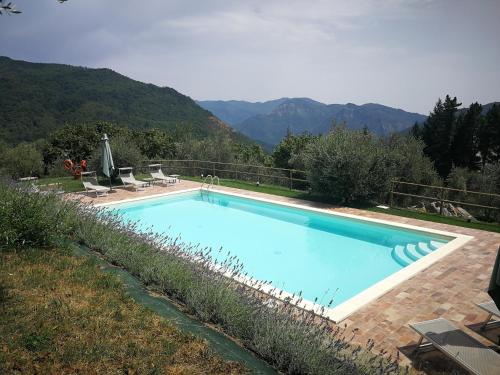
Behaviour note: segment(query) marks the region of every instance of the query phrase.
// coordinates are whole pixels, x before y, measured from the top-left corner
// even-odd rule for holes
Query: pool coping
[[[175,191],[97,204],[94,206],[101,207],[152,199],[202,190],[227,195],[300,209],[328,215],[366,222],[370,222],[408,230],[427,233],[452,238],[449,242],[400,270],[388,276],[336,306],[332,308],[328,308],[290,293],[268,284],[258,284],[259,290],[273,298],[282,301],[286,299],[301,309],[309,310],[326,317],[337,324],[371,302],[379,298],[402,283],[424,270],[462,246],[474,238],[472,236],[413,225],[394,222],[387,220],[371,218],[314,207],[260,197],[250,196],[216,188],[204,189],[198,187]],[[254,289],[256,280],[246,277],[235,277],[225,273],[225,275]]]

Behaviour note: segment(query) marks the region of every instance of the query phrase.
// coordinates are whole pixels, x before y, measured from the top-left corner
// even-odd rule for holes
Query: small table
[[[153,178],[144,178],[143,180],[148,183],[148,186],[153,186],[154,184],[155,179]]]
[[[170,177],[175,178],[176,182],[180,182],[180,175],[176,174],[172,174],[167,177]]]

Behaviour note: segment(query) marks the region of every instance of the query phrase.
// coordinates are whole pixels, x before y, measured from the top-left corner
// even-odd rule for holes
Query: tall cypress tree
[[[494,104],[487,113],[484,120],[479,129],[478,136],[479,140],[478,147],[481,155],[481,159],[483,166],[489,162],[493,162],[500,161],[500,104]]]
[[[476,102],[470,105],[465,114],[459,116],[456,122],[456,130],[453,139],[452,149],[453,157],[453,164],[460,167],[466,167],[472,169],[478,169],[480,160],[478,156],[479,146],[479,138],[478,134],[484,120],[482,113],[482,105]]]
[[[443,102],[440,98],[429,116],[424,123],[422,131],[422,138],[426,146],[424,150],[427,155],[433,160],[435,167],[441,176],[446,177],[449,173],[453,164],[453,154],[452,150],[453,138],[455,133],[456,115],[458,108],[461,104],[456,97],[452,99],[448,94]]]

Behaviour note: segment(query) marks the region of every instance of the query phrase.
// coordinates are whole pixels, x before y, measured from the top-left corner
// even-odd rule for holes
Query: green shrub
[[[409,136],[396,135],[386,140],[380,139],[365,131],[353,131],[343,127],[337,127],[331,132],[323,136],[318,137],[308,144],[302,155],[312,190],[330,197],[339,202],[345,203],[356,202],[365,202],[374,200],[385,201],[390,188],[391,180],[396,177],[402,180],[419,183],[439,184],[439,177],[434,169],[431,161],[423,153],[423,143]]]
[[[40,176],[43,172],[43,157],[42,155],[33,144],[27,143],[21,143],[15,147],[4,150],[2,157],[2,163],[4,171],[10,176],[15,179],[22,177],[35,176]]]
[[[388,190],[391,174],[390,168],[391,164],[390,160],[381,141],[372,135],[359,131],[351,131],[343,127],[338,127],[328,134],[318,138],[308,145],[304,154],[307,174],[313,191],[327,195],[340,202],[345,203],[356,201],[367,201],[375,198]]]
[[[58,243],[71,233],[76,219],[75,214],[75,203],[67,201],[62,201],[54,195],[48,194],[44,195],[28,191],[27,187],[14,188],[0,182],[0,248],[28,246],[49,247]]]

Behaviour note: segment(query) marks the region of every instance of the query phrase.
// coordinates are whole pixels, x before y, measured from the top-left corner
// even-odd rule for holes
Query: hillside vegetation
[[[57,64],[33,63],[13,60],[7,57],[0,57],[0,138],[10,143],[15,143],[43,138],[49,133],[58,129],[66,123],[90,123],[98,121],[108,121],[134,129],[145,129],[156,128],[180,135],[188,134],[200,138],[227,126],[206,110],[197,105],[192,99],[171,88],[157,86],[136,81],[108,69],[94,69]]]

